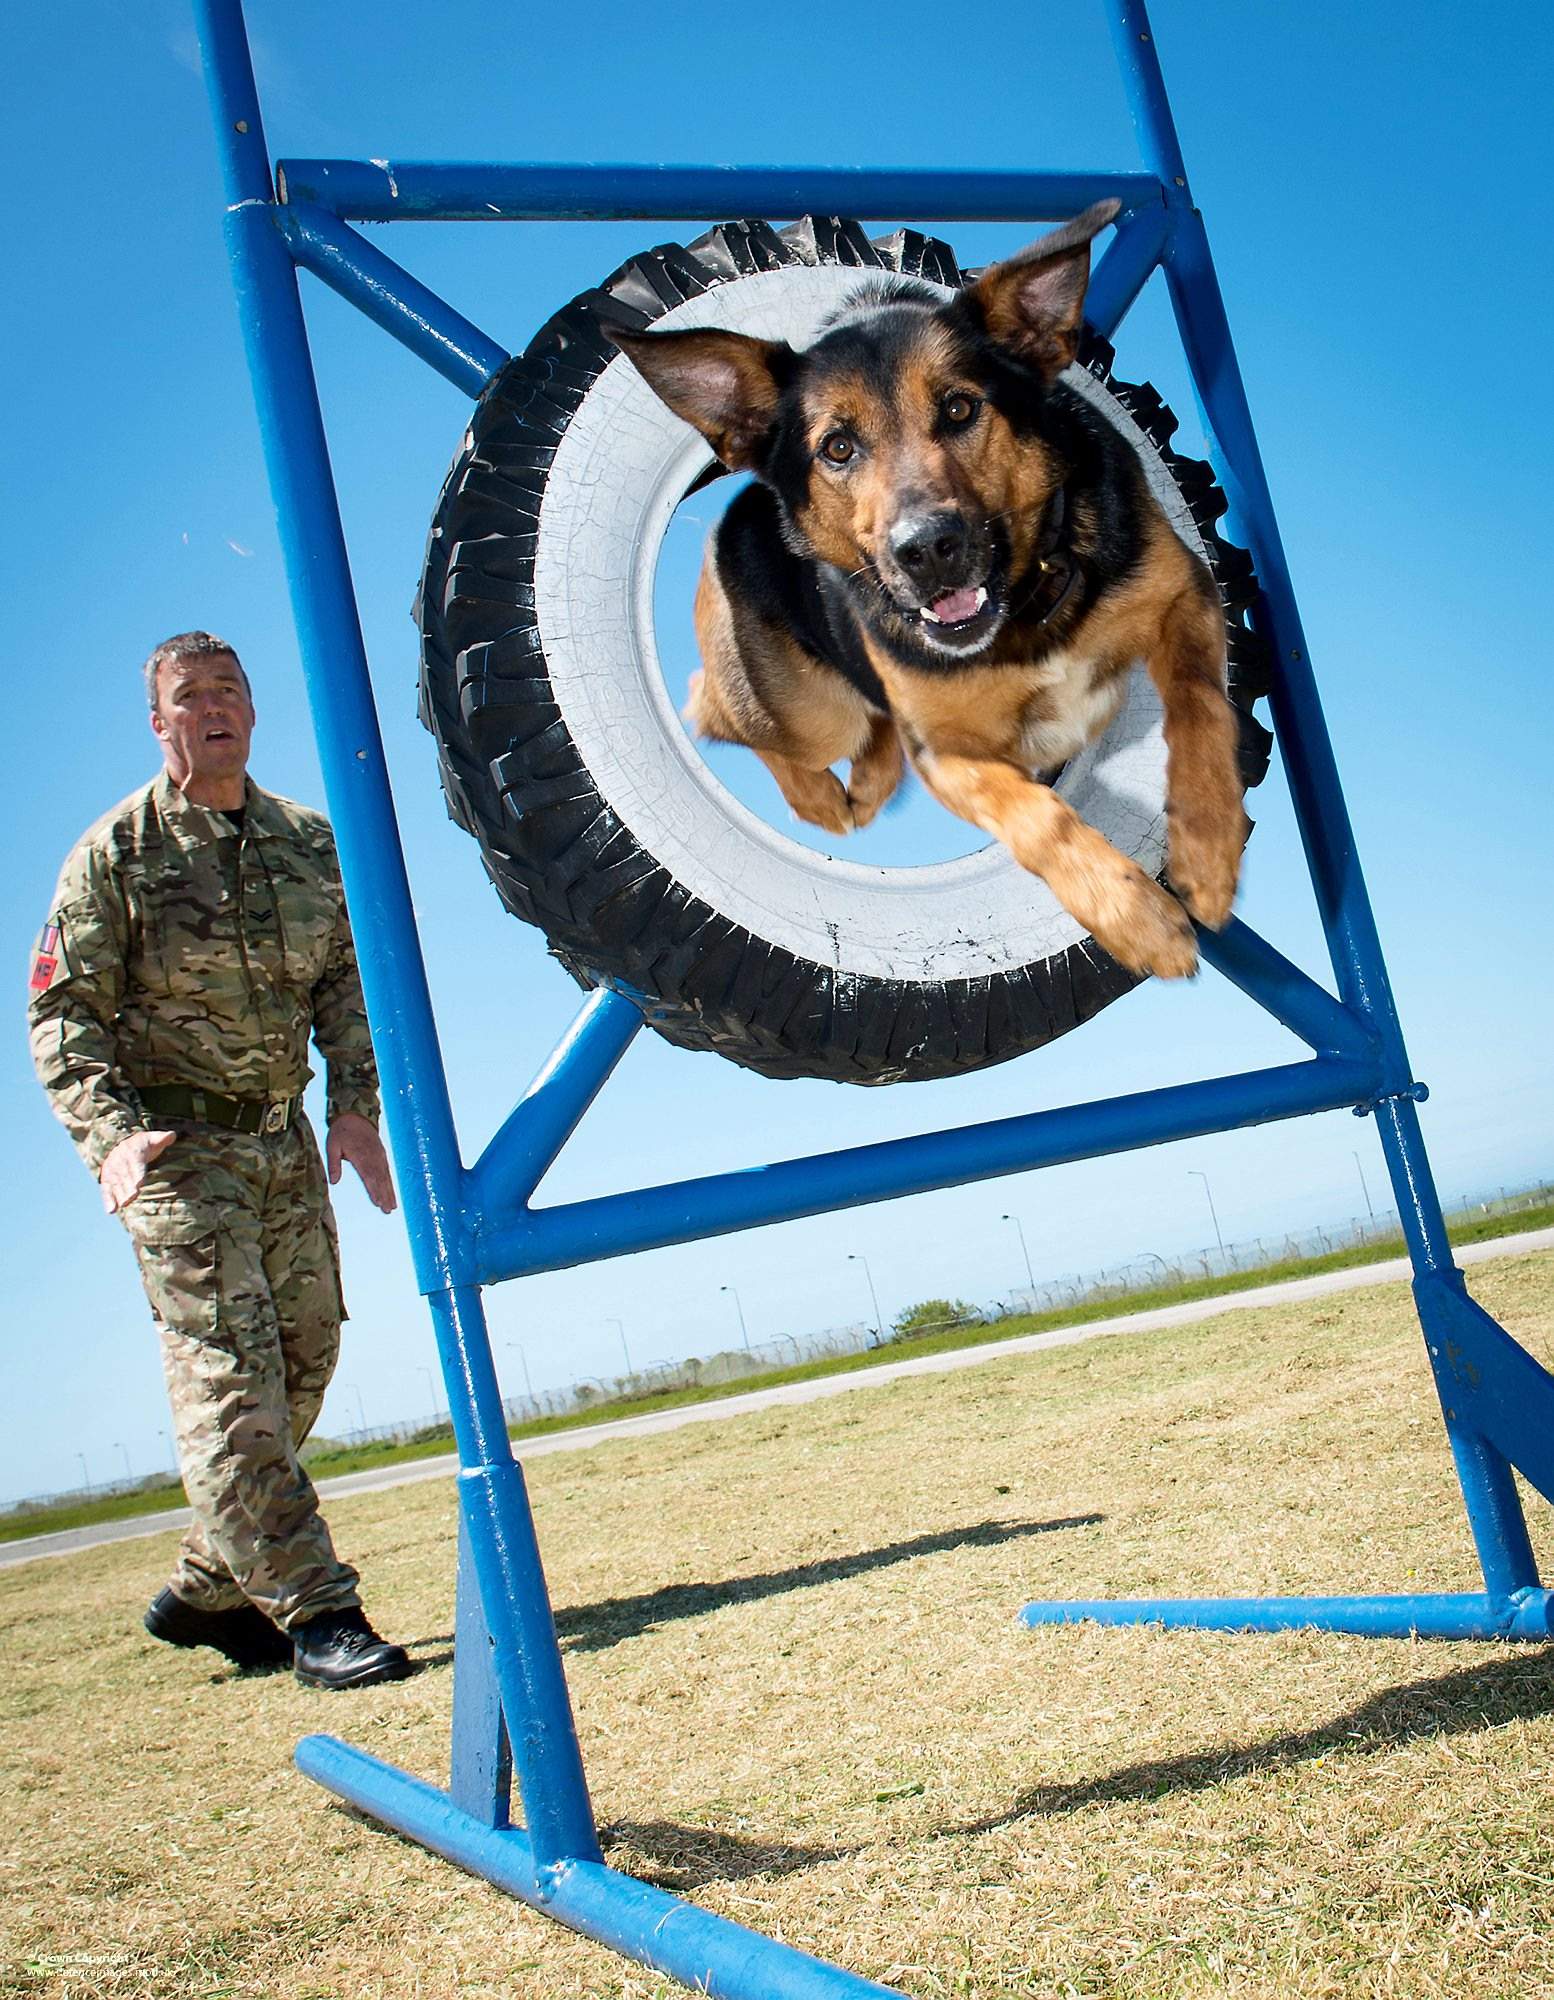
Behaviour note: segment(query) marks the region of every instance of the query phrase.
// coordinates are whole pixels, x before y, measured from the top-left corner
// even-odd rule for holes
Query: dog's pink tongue
[[[945,624],[953,624],[967,621],[975,615],[979,608],[979,591],[975,588],[964,588],[946,594],[933,601],[931,608],[936,619]]]

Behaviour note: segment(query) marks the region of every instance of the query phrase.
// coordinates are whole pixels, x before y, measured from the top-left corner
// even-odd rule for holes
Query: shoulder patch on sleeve
[[[61,966],[60,929],[58,920],[51,918],[40,932],[33,955],[29,980],[29,992],[34,993],[46,992],[54,982]]]

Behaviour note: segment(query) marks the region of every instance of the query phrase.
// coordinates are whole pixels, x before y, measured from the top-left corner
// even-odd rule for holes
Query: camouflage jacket
[[[321,814],[248,784],[242,835],[222,814],[188,801],[165,773],[98,820],[68,856],[32,964],[29,1006],[33,1060],[54,1109],[94,1173],[123,1138],[161,1123],[140,1104],[137,1086],[173,1083],[244,1098],[281,1099],[299,1094],[308,1080],[307,1045],[311,1033],[326,1061],[330,1120],[344,1112],[378,1116],[377,1077],[332,832]]]

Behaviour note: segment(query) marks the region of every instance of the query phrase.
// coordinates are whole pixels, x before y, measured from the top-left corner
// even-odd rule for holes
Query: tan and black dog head
[[[704,434],[724,466],[754,473],[779,496],[790,545],[850,578],[857,610],[898,650],[927,664],[949,664],[981,656],[1028,601],[1044,522],[1085,441],[1052,385],[1077,355],[1092,239],[1117,214],[1118,204],[1105,201],[986,273],[951,301],[908,279],[868,280],[806,351],[716,328],[666,332],[609,332],[666,405]]]

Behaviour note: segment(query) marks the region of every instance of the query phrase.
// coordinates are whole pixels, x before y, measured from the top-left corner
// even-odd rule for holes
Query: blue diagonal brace
[[[636,1004],[612,989],[601,986],[588,997],[568,1031],[466,1177],[470,1208],[487,1223],[520,1213],[644,1023]]]
[[[509,353],[417,279],[326,210],[308,205],[277,206],[274,217],[293,258],[456,386],[475,398],[509,358]]]
[[[1171,211],[1157,199],[1119,218],[1114,236],[1095,269],[1086,294],[1085,317],[1093,330],[1110,340],[1160,262],[1168,246],[1172,224]]]
[[[1413,1288],[1448,1426],[1471,1431],[1488,1440],[1546,1498],[1554,1502],[1554,1377],[1468,1294],[1461,1273],[1455,1270],[1420,1278]]]

